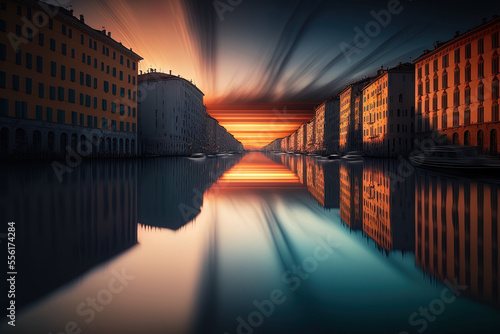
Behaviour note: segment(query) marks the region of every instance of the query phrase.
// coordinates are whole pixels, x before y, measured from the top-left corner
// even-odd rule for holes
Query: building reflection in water
[[[363,207],[362,203],[363,175],[363,165],[360,163],[348,163],[342,162],[339,170],[340,186],[340,217],[344,223],[346,223],[352,230],[360,230],[363,226]]]
[[[328,208],[328,199],[329,190],[340,194],[340,219],[353,230],[362,230],[365,235],[374,241],[379,248],[388,251],[415,252],[415,262],[425,273],[442,282],[457,280],[458,284],[468,286],[466,293],[469,297],[499,306],[499,251],[500,233],[498,227],[500,220],[500,184],[470,179],[463,179],[421,170],[406,178],[396,177],[400,162],[389,159],[366,159],[361,163],[351,163],[343,161],[326,162],[309,157],[290,155],[269,155],[274,160],[280,162],[299,176],[310,192],[323,207]],[[300,170],[304,170],[301,178]]]
[[[16,268],[19,273],[16,284],[16,305],[22,307],[82,274],[99,263],[106,261],[137,243],[137,162],[85,162],[64,175],[61,184],[49,163],[11,164],[0,165],[0,190],[2,201],[0,201],[0,221],[14,221],[16,228]]]
[[[468,286],[466,294],[482,301],[499,305],[499,246],[500,234],[498,228],[500,218],[499,214],[500,200],[500,186],[496,184],[483,183],[470,179],[451,178],[437,174],[422,171],[417,173],[415,190],[416,196],[416,209],[415,213],[416,229],[416,239],[415,258],[416,264],[433,277],[441,281],[447,280],[452,282],[456,279],[460,285]]]
[[[415,233],[413,219],[414,215],[414,185],[413,176],[402,178],[395,178],[390,176],[395,175],[398,167],[399,161],[388,159],[374,159],[365,161],[363,168],[363,193],[362,197],[363,213],[363,231],[382,248],[388,251],[396,250],[407,251],[413,251],[414,247],[414,235]]]
[[[202,160],[194,160],[183,157],[159,158],[142,160],[139,175],[139,200],[138,204],[139,212],[139,223],[146,225],[177,230],[196,218],[201,211],[203,203],[203,194],[209,188],[221,177],[223,173],[233,167],[241,159],[240,154],[223,158],[209,158]]]

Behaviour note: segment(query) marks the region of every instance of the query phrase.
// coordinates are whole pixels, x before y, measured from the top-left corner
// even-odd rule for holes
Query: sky
[[[138,69],[145,72],[150,68],[179,75],[193,81],[205,94],[204,100],[210,114],[249,149],[258,149],[275,139],[286,136],[314,115],[314,107],[330,96],[334,96],[349,83],[374,74],[381,67],[392,67],[401,62],[409,62],[421,55],[424,49],[432,49],[435,41],[446,41],[452,38],[456,31],[465,32],[479,25],[484,18],[491,20],[493,14],[500,14],[500,1],[439,1],[409,0],[368,1],[364,0],[156,0],[52,0],[66,3],[63,7],[73,9],[75,17],[84,14],[86,23],[94,28],[111,31],[112,37],[143,57]]]

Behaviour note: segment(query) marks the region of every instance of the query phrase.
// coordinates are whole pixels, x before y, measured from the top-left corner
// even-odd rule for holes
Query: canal
[[[414,169],[402,160],[367,159],[349,162],[317,159],[311,156],[250,153],[198,160],[186,158],[159,158],[139,160],[85,161],[59,179],[48,162],[0,164],[0,220],[5,227],[10,220],[16,222],[16,328],[11,328],[2,314],[1,333],[114,333],[135,334],[178,333],[223,334],[246,333],[500,333],[499,266],[500,179],[456,176]],[[2,252],[6,254],[6,238],[1,238]]]

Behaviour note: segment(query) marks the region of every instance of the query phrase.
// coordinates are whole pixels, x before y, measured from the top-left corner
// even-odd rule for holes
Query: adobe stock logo
[[[224,21],[224,13],[228,11],[233,12],[236,7],[242,4],[243,0],[224,0],[226,1],[220,0],[216,0],[212,3],[221,21]]]
[[[371,42],[371,38],[375,38],[381,33],[382,29],[387,27],[392,22],[392,16],[400,14],[404,9],[399,0],[390,0],[387,5],[387,9],[383,9],[378,12],[374,11],[375,10],[370,11],[370,15],[376,20],[370,21],[364,26],[364,31],[360,28],[358,26],[354,27],[355,35],[352,43],[349,44],[345,42],[340,43],[340,47],[349,64],[353,62],[351,58],[354,54],[360,53],[362,49],[367,48]]]

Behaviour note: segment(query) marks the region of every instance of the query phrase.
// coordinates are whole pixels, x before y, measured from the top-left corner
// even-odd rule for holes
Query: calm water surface
[[[1,333],[204,333],[396,333],[500,333],[499,258],[500,183],[495,180],[448,176],[419,170],[413,171],[399,161],[366,159],[362,162],[322,161],[312,157],[251,153],[246,155],[195,161],[185,158],[163,158],[133,161],[84,162],[59,182],[49,163],[0,165],[0,222],[16,221],[17,275],[16,290],[17,315],[15,331],[2,318]]]

